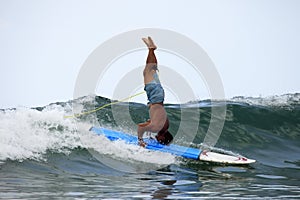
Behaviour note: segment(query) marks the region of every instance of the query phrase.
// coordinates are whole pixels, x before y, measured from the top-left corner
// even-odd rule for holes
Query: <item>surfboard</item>
[[[190,159],[202,161],[218,163],[227,164],[241,165],[250,164],[256,162],[255,160],[251,159],[241,156],[235,156],[223,154],[215,152],[207,151],[203,151],[200,149],[182,146],[174,144],[167,145],[163,145],[159,143],[156,139],[148,138],[144,138],[144,140],[147,144],[145,147],[146,149],[168,153],[185,158]],[[129,144],[138,145],[138,140],[137,136],[126,133],[105,128],[101,127],[91,127],[90,130],[91,131],[98,135],[103,135],[111,141],[122,140]]]

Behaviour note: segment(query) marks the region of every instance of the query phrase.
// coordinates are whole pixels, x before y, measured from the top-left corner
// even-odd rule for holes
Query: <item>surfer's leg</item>
[[[148,48],[148,55],[146,61],[146,65],[143,72],[144,79],[144,83],[145,85],[149,83],[153,80],[154,80],[154,75],[158,69],[157,66],[157,59],[154,51],[157,47],[156,46],[151,38],[152,37],[147,37],[149,38],[142,38],[143,42],[144,41]]]
[[[157,65],[157,61],[154,51],[154,49],[149,49],[147,58],[146,63],[146,65],[150,65],[148,64],[153,65]]]
[[[146,66],[145,71],[148,67],[150,69],[146,70],[149,71],[154,67],[155,70],[157,70],[157,60],[154,52],[156,49],[157,48],[153,41],[151,37],[147,37],[149,38],[142,38],[143,42],[144,41],[148,48],[148,55],[146,61]]]

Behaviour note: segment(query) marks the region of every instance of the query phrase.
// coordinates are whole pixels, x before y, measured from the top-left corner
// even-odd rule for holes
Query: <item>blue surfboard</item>
[[[173,154],[174,155],[179,156],[190,159],[198,160],[201,153],[201,150],[199,149],[186,147],[173,144],[167,145],[163,145],[159,143],[156,139],[145,138],[144,140],[147,144],[145,148],[151,150],[159,151]],[[93,127],[89,130],[94,132],[99,135],[103,135],[107,137],[110,141],[122,140],[129,144],[138,145],[138,140],[137,136],[126,133],[121,132],[108,129],[100,127]]]
[[[144,138],[144,140],[147,144],[145,148],[151,150],[164,152],[174,154],[172,155],[180,156],[184,158],[203,161],[210,162],[226,164],[241,165],[253,163],[256,161],[242,156],[235,156],[229,155],[208,151],[203,151],[199,149],[172,144],[168,145],[162,145],[155,139],[148,138]],[[120,140],[124,141],[129,144],[138,145],[138,140],[137,136],[122,132],[108,129],[100,127],[91,127],[90,130],[98,135],[103,135],[107,138],[112,141]]]

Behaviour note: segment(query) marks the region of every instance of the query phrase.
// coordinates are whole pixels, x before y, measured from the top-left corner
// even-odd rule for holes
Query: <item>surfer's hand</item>
[[[144,142],[142,138],[139,138],[138,141],[138,145],[142,147],[146,147],[147,144]]]

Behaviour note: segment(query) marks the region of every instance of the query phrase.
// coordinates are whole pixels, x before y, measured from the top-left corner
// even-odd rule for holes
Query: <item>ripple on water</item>
[[[270,175],[262,174],[258,174],[255,176],[267,179],[285,179],[288,177],[282,176]]]

